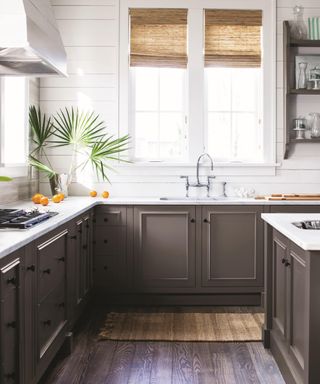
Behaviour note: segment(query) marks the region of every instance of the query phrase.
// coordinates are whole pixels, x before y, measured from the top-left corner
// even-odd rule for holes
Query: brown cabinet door
[[[20,301],[20,259],[19,257],[0,268],[0,363],[0,382],[4,384],[20,383],[21,378],[20,361],[20,353],[22,352],[20,348],[20,310],[21,306]]]
[[[172,206],[158,207],[143,206],[134,208],[134,249],[135,271],[135,285],[138,290],[146,290],[159,291],[167,289],[173,291],[174,288],[190,288],[195,287],[195,235],[196,231],[195,216],[195,207],[187,206]]]
[[[207,206],[202,208],[202,224],[201,228],[202,240],[202,259],[201,282],[203,287],[258,287],[262,289],[263,283],[263,223],[261,217],[264,208],[260,206]]]
[[[288,332],[288,320],[287,316],[288,312],[288,262],[289,264],[288,255],[288,243],[287,239],[276,231],[274,231],[273,240],[273,249],[272,253],[273,261],[273,303],[272,314],[273,328],[281,339],[286,339]]]

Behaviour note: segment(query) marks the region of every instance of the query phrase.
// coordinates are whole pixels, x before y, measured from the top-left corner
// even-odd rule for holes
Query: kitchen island
[[[320,214],[269,214],[263,213],[262,218],[265,222],[265,310],[266,316],[263,334],[265,348],[270,348],[287,383],[302,384],[319,384],[320,372],[319,358],[320,354],[320,334],[319,330],[320,314],[320,231],[316,229],[306,229],[302,227],[318,227],[320,222]]]

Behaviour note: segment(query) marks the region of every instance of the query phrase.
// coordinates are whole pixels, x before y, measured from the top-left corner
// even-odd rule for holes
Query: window
[[[0,110],[1,122],[1,166],[20,166],[26,164],[27,156],[27,100],[27,83],[25,77],[4,77],[0,79],[1,99],[1,106]]]
[[[262,142],[262,81],[261,52],[262,12],[258,10],[243,10],[205,9],[205,57],[206,113],[207,150],[216,161],[238,161],[259,162],[263,160]]]
[[[130,71],[132,88],[131,97],[132,117],[131,121],[135,139],[134,158],[141,160],[157,161],[161,160],[176,161],[186,160],[187,156],[186,81],[187,53],[187,11],[183,9],[130,9]],[[170,43],[167,42],[170,35]]]
[[[223,166],[229,163],[244,163],[275,164],[275,0],[270,0],[209,0],[174,0],[165,3],[168,8],[160,8],[163,2],[159,0],[121,0],[120,105],[120,129],[124,134],[127,129],[133,138],[132,161],[147,161],[194,163],[201,152],[209,152],[215,161]]]

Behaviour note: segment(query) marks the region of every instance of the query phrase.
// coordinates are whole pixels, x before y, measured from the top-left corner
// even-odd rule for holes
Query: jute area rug
[[[249,341],[261,341],[261,329],[264,319],[263,313],[156,313],[130,312],[124,313],[112,312],[107,315],[105,325],[98,336],[102,340],[150,341],[215,341],[226,342]]]

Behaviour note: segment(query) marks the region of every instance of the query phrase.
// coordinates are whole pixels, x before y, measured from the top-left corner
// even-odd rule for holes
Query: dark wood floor
[[[207,343],[190,342],[186,343],[178,342],[174,343],[156,342],[131,342],[97,341],[98,330],[102,327],[107,311],[96,307],[92,307],[78,326],[75,335],[74,352],[69,356],[65,357],[59,356],[43,379],[41,384],[161,384],[251,384],[285,384],[270,352],[265,350],[262,343],[219,343],[215,342]]]

